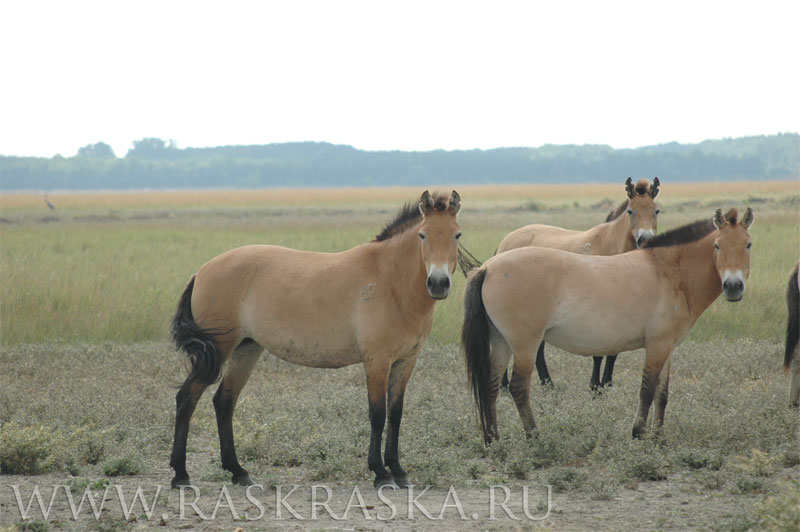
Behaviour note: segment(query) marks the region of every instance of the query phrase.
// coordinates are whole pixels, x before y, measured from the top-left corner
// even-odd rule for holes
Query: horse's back
[[[534,246],[549,248],[584,254],[593,254],[594,228],[587,231],[578,231],[542,224],[531,224],[518,229],[506,236],[498,248],[498,253],[520,248]]]

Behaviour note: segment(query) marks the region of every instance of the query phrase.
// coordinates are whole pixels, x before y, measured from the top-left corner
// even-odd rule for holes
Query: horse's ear
[[[460,197],[458,193],[454,190],[453,190],[449,199],[448,206],[449,211],[455,216],[459,212],[460,208]]]
[[[653,199],[658,195],[659,191],[660,182],[658,178],[659,177],[654,177],[653,184],[651,185],[649,194]]]
[[[746,229],[753,225],[754,220],[754,216],[751,208],[748,207],[742,218],[741,225]]]
[[[721,209],[717,209],[717,210],[714,217],[712,221],[713,221],[714,226],[718,229],[722,227],[726,222]]]
[[[433,199],[432,199],[428,190],[426,190],[422,195],[420,200],[419,207],[420,212],[424,215],[433,207],[434,203]]]
[[[630,177],[629,176],[625,183],[626,187],[626,191],[629,198],[633,198],[635,194],[635,188],[632,182],[632,178]]]

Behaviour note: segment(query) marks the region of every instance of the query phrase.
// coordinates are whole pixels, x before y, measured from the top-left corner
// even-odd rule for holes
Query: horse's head
[[[634,186],[630,177],[626,181],[626,191],[629,198],[627,213],[631,233],[637,248],[642,247],[646,241],[653,237],[657,230],[657,218],[660,211],[654,200],[659,191],[660,181],[656,176],[651,187],[647,179],[640,179]]]
[[[712,221],[717,229],[714,241],[714,262],[722,283],[722,289],[728,301],[735,302],[742,299],[745,287],[745,283],[749,274],[751,239],[747,229],[753,224],[754,216],[751,209],[747,209],[741,221],[737,223],[737,212],[736,208],[731,208],[725,216],[719,208]]]
[[[457,214],[460,208],[460,197],[456,191],[452,191],[448,199],[444,196],[434,198],[426,190],[422,195],[419,205],[419,209],[423,216],[423,220],[419,228],[419,234],[422,258],[427,274],[426,287],[429,294],[433,299],[445,299],[448,295],[451,284],[451,277],[456,268],[458,248],[458,240],[461,234],[457,220]]]

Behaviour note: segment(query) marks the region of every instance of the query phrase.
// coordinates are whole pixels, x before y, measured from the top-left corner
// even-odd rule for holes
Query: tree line
[[[173,142],[151,137],[136,141],[124,157],[117,157],[110,146],[102,142],[81,147],[75,156],[49,158],[0,156],[0,190],[76,190],[109,189],[309,187],[483,184],[616,182],[625,177],[659,177],[673,182],[688,181],[793,179],[800,177],[800,136],[796,132],[775,135],[709,140],[696,144],[669,143],[632,149],[614,149],[605,145],[547,145],[536,148],[500,148],[487,150],[365,151],[348,146],[319,142],[299,142],[275,144],[181,149]]]

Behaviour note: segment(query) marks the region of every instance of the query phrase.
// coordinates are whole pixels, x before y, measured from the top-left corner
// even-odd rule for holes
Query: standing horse
[[[240,393],[263,349],[288,362],[317,368],[337,368],[357,363],[365,364],[371,428],[368,464],[375,476],[375,488],[385,485],[410,486],[408,476],[399,463],[398,438],[405,390],[420,350],[431,330],[435,300],[446,299],[456,265],[457,241],[461,234],[456,219],[460,206],[459,194],[432,197],[426,190],[418,204],[407,204],[373,241],[339,253],[317,253],[263,245],[244,246],[220,255],[203,265],[190,280],[182,296],[172,323],[172,339],[191,361],[191,371],[176,396],[177,409],[174,440],[170,463],[175,472],[171,487],[190,485],[186,464],[186,447],[190,418],[204,390],[225,373],[213,399],[218,427],[222,467],[231,472],[234,484],[249,485],[254,482],[237,460],[231,419]],[[389,473],[380,454],[387,409],[389,418],[384,459]]]
[[[788,373],[791,365],[792,371],[792,378],[790,392],[790,404],[795,407],[800,406],[800,270],[800,261],[798,261],[790,274],[786,296],[788,311],[784,366],[784,371]]]
[[[513,355],[513,373],[509,388],[528,436],[532,435],[535,425],[530,402],[530,382],[536,350],[542,340],[570,352],[581,355],[626,351],[644,347],[646,351],[638,410],[632,436],[639,437],[644,433],[651,404],[656,396],[655,425],[661,428],[667,403],[671,353],[683,341],[700,315],[723,291],[729,301],[740,301],[749,275],[750,237],[747,229],[753,222],[753,212],[748,208],[739,224],[735,208],[724,216],[719,209],[712,220],[697,222],[654,237],[646,248],[615,256],[586,256],[548,248],[526,247],[499,254],[489,260],[469,278],[464,296],[465,314],[462,337],[468,372],[486,444],[498,436],[496,402],[502,373]]]
[[[657,218],[660,211],[654,201],[659,191],[660,181],[656,176],[651,187],[647,179],[640,179],[634,187],[630,176],[625,183],[628,199],[608,215],[606,222],[585,231],[575,231],[553,226],[537,224],[528,225],[514,231],[505,237],[498,248],[497,253],[528,246],[538,246],[591,255],[614,255],[627,252],[643,246],[657,232]],[[600,372],[603,356],[595,356],[590,385],[593,390],[606,386],[611,386],[616,354],[606,356],[606,365],[601,381]],[[544,341],[539,347],[536,359],[536,366],[541,384],[552,384],[544,354]],[[502,387],[507,387],[509,383],[507,370],[503,376]]]

